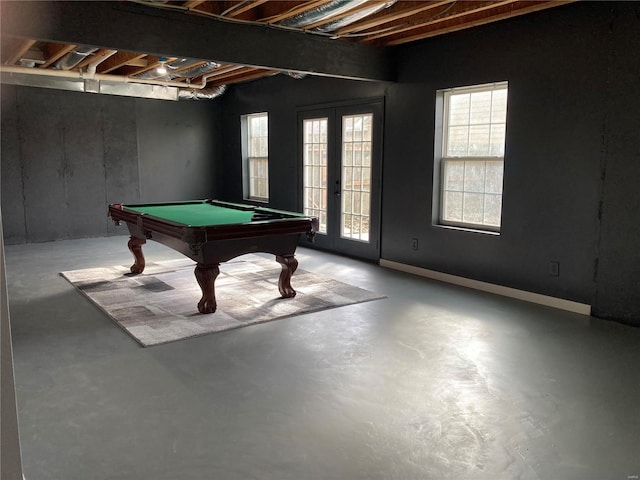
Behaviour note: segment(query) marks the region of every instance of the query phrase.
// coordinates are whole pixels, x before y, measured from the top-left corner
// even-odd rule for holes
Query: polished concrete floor
[[[306,249],[298,251],[299,266],[388,296],[384,299],[159,346],[143,349],[57,274],[61,270],[130,263],[125,237],[112,237],[6,247],[18,406],[25,475],[27,480],[221,479],[225,480],[492,479],[637,479],[640,471],[640,329],[443,284],[361,262]],[[180,258],[175,252],[151,242],[145,246],[147,260]]]

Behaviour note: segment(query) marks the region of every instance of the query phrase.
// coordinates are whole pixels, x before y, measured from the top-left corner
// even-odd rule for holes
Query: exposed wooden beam
[[[145,54],[119,51],[119,52],[109,58],[100,64],[98,68],[98,73],[108,73],[113,71],[125,65],[129,64],[129,62],[143,58],[147,55]]]
[[[312,10],[320,7],[331,2],[333,0],[313,0],[301,5],[299,5],[285,12],[269,17],[259,20],[270,24],[274,24],[285,19],[290,18],[299,14],[305,13]]]
[[[19,46],[15,49],[14,53],[5,63],[8,65],[12,65],[19,61],[23,54],[27,52],[31,47],[37,43],[37,40],[28,39],[26,40],[22,40]]]
[[[242,5],[228,13],[226,16],[231,17],[236,17],[247,11],[248,11],[262,4],[267,2],[269,0],[253,0]]]
[[[182,11],[167,10],[132,2],[60,2],[56,1],[24,2],[2,0],[0,4],[1,29],[4,34],[47,41],[92,45],[103,48],[142,52],[153,55],[191,58],[263,68],[361,80],[395,81],[395,61],[390,51],[383,48],[355,43],[334,41],[323,36],[251,24],[233,22],[197,15],[185,15]]]
[[[244,67],[239,65],[225,65],[227,66],[222,66],[217,69],[213,72],[211,72],[207,74],[207,78],[213,78],[222,76],[230,72],[239,70],[248,67]]]
[[[341,35],[346,33],[357,32],[372,28],[404,18],[412,16],[447,5],[456,1],[457,0],[439,0],[441,1],[428,2],[424,2],[424,4],[418,7],[410,8],[386,14],[365,19],[342,28],[334,32],[337,35]]]
[[[188,9],[192,9],[204,3],[204,0],[191,0],[184,3],[183,6]]]
[[[534,4],[530,4],[524,7],[493,15],[485,16],[481,18],[441,28],[431,31],[427,31],[397,38],[386,42],[386,45],[393,46],[420,40],[442,34],[449,33],[506,19],[525,14],[543,10],[561,5],[575,2],[576,0],[554,0],[546,2],[541,2]]]
[[[520,0],[501,0],[501,1],[480,5],[478,7],[451,14],[437,18],[424,21],[419,21],[411,22],[408,24],[398,26],[398,28],[382,32],[366,37],[366,41],[371,41],[380,38],[394,35],[408,31],[426,27],[440,23],[449,21],[453,19],[467,16],[477,14],[477,13],[497,8],[501,6],[517,3]]]
[[[359,13],[370,9],[373,7],[379,6],[388,2],[385,0],[380,0],[376,1],[371,1],[360,5],[354,8],[348,10],[339,14],[329,15],[325,18],[304,26],[303,29],[305,30],[309,30],[325,24],[333,22]]]
[[[249,67],[243,67],[223,75],[217,76],[212,82],[209,78],[208,84],[212,86],[218,86],[222,85],[242,82],[272,75],[278,73],[271,70],[258,69]]]
[[[47,45],[47,59],[45,63],[38,66],[40,68],[47,68],[65,55],[70,52],[78,46],[74,44],[65,44],[51,43]]]
[[[140,68],[147,67],[149,63],[148,58],[147,60],[147,55],[143,55],[142,57],[129,59],[123,66],[131,67],[136,68]]]
[[[154,69],[160,66],[161,62],[159,56],[151,55],[146,55],[144,56],[147,60],[146,66],[141,67],[131,71],[128,74],[128,76],[134,76]],[[177,57],[166,57],[166,60],[162,60],[167,63],[177,60]]]

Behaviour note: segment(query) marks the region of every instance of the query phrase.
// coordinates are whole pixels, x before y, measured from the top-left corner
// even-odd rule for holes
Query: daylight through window
[[[440,223],[450,225],[497,231],[501,224],[503,174],[505,144],[507,101],[507,82],[494,84],[457,88],[440,92],[444,99],[442,155],[440,164],[441,176]]]
[[[248,187],[248,198],[253,199],[267,201],[269,196],[268,183],[268,113],[246,115],[247,129],[247,165]]]

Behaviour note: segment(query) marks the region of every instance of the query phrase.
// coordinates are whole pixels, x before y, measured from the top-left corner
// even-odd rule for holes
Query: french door
[[[379,260],[380,187],[382,148],[382,100],[370,103],[300,111],[299,115],[300,149],[302,168],[302,207],[305,214],[318,217],[320,222],[315,241],[317,247],[348,255],[371,260]]]

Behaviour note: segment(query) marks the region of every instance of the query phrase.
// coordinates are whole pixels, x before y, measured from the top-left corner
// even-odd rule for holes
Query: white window
[[[315,118],[303,120],[303,170],[304,214],[319,218],[319,233],[327,234],[327,161],[328,139],[327,134],[328,118]]]
[[[361,241],[368,242],[369,238],[371,183],[371,155],[373,143],[372,133],[373,113],[347,115],[342,117],[343,124],[341,182],[342,213],[341,224],[341,237]]]
[[[268,167],[268,113],[258,113],[242,116],[243,137],[245,141],[243,146],[244,160],[243,170],[244,174],[244,195],[246,199],[268,202],[269,196]]]
[[[499,231],[501,223],[503,172],[505,144],[507,101],[507,82],[493,84],[456,88],[438,92],[442,105],[442,124],[443,137],[441,146],[439,220],[440,224],[484,230]]]

